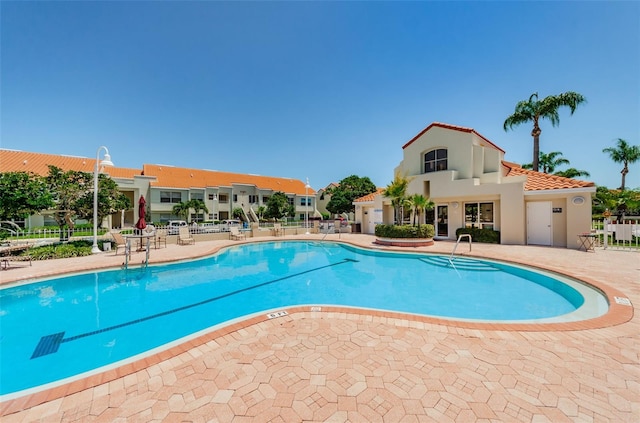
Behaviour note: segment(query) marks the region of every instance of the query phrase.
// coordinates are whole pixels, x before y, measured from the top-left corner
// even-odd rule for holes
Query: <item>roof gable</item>
[[[487,143],[489,147],[493,148],[505,154],[505,151],[499,147],[482,135],[477,132],[472,128],[470,128],[438,122],[434,122],[424,129],[405,144],[402,148],[405,149],[424,134],[430,130],[435,127],[467,133],[475,134],[477,136]]]

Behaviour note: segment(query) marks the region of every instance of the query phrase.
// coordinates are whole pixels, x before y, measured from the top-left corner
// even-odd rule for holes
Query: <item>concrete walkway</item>
[[[312,311],[307,308],[290,308],[287,316],[269,320],[261,316],[212,332],[141,361],[39,393],[6,401],[0,404],[2,422],[141,421],[299,422],[304,421],[367,422],[469,421],[640,422],[640,320],[633,313],[633,306],[612,304],[612,312],[596,321],[574,326],[542,325],[474,325],[406,315],[337,308]],[[552,248],[474,244],[471,252],[461,244],[458,251],[467,255],[524,263],[563,273],[592,283],[604,291],[613,303],[614,296],[640,305],[640,253],[607,251],[588,252]],[[97,256],[20,264],[0,273],[1,284],[74,271],[119,266],[124,257],[106,253]],[[151,252],[151,263],[207,255],[234,241],[206,241],[187,246],[173,245]],[[340,241],[371,247],[373,236],[342,233]],[[434,246],[409,250],[449,254],[454,243],[436,242]],[[286,237],[319,240],[320,235]],[[141,261],[143,253],[136,253],[131,261]],[[327,239],[338,240],[338,235],[330,235]]]

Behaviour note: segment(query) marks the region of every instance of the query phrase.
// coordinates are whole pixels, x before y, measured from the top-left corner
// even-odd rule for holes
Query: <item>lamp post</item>
[[[94,254],[100,253],[97,243],[98,209],[98,190],[99,168],[102,166],[114,166],[110,156],[108,150],[105,146],[100,146],[97,151],[96,155],[96,159],[94,173],[94,197],[93,224],[93,244],[91,252]],[[99,161],[99,156],[102,149],[105,151],[104,158],[100,163]]]
[[[305,234],[310,234],[309,230],[308,221],[308,212],[309,200],[308,191],[310,187],[308,177],[306,180],[305,190],[306,198],[305,217],[305,226],[306,230]]]

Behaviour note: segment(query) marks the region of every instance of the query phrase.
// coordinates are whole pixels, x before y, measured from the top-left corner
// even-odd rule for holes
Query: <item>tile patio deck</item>
[[[287,316],[269,320],[261,317],[234,324],[138,362],[50,390],[0,403],[2,423],[43,421],[50,422],[92,421],[288,422],[316,421],[351,422],[487,421],[584,422],[640,422],[640,319],[633,314],[633,306],[612,305],[612,311],[602,319],[573,326],[470,324],[389,313],[369,312],[340,308],[311,311],[307,308],[290,308]],[[640,304],[640,257],[639,253],[597,250],[593,252],[549,248],[474,244],[468,255],[531,264],[586,280],[613,296],[628,298],[632,304]],[[91,257],[39,262],[0,272],[1,284],[64,272],[118,266],[124,259],[112,252]],[[151,252],[151,262],[188,258],[212,253],[230,241],[206,241],[187,246],[171,245]],[[340,240],[371,247],[372,236],[342,233]],[[410,249],[416,251],[450,253],[453,243],[437,242],[434,246]],[[292,239],[319,238],[313,235],[288,237]],[[327,237],[337,241],[338,234]]]

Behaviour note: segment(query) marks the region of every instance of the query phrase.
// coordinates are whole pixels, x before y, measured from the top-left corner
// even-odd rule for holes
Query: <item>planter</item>
[[[390,238],[376,237],[375,244],[387,246],[406,247],[415,247],[430,246],[434,244],[433,238]]]

